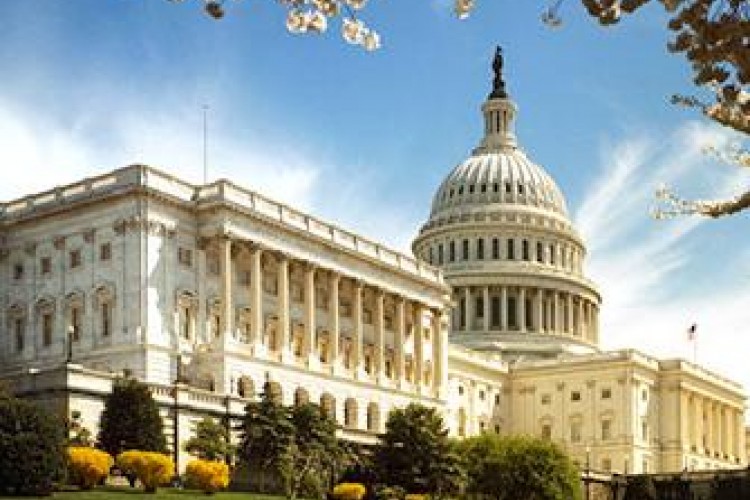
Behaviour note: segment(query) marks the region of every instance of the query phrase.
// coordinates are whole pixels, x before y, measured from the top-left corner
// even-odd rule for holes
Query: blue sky
[[[708,198],[749,187],[748,174],[712,162],[700,151],[707,143],[727,144],[733,135],[667,103],[672,92],[691,92],[689,65],[666,52],[665,16],[656,5],[613,28],[602,29],[572,0],[563,5],[564,27],[553,31],[539,22],[543,1],[479,0],[476,12],[465,22],[453,18],[450,0],[371,1],[361,17],[381,33],[384,48],[371,54],[342,42],[336,21],[325,36],[287,34],[283,10],[275,0],[227,0],[227,17],[218,23],[201,14],[199,0],[173,4],[164,0],[26,0],[0,3],[0,163],[6,180],[0,187],[0,199],[8,199],[136,162],[147,163],[196,182],[202,179],[201,106],[209,105],[209,177],[227,177],[405,251],[427,213],[437,184],[479,141],[482,126],[479,109],[490,88],[490,61],[495,43],[505,46],[507,87],[519,106],[518,135],[529,156],[550,172],[566,194],[569,210],[589,245],[588,272],[600,285],[604,299],[602,332],[605,347],[636,347],[660,356],[693,357],[684,335],[689,324],[698,323],[699,361],[750,386],[750,373],[744,367],[750,332],[750,241],[746,214],[710,223],[697,218],[656,223],[647,216],[655,187],[664,180],[688,195]]]

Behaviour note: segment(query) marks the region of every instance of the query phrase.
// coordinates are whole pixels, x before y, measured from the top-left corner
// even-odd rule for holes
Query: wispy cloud
[[[635,347],[660,356],[692,358],[692,351],[686,340],[686,330],[693,321],[699,324],[699,361],[750,386],[750,379],[736,350],[728,347],[739,343],[750,347],[750,315],[746,303],[750,293],[750,279],[731,274],[732,269],[749,269],[742,248],[722,247],[720,255],[701,252],[707,239],[713,237],[711,224],[721,224],[701,218],[686,218],[670,221],[649,220],[648,211],[656,186],[663,182],[707,198],[725,196],[747,186],[746,172],[719,167],[702,152],[706,145],[723,146],[733,139],[731,134],[717,127],[690,121],[667,138],[654,139],[646,136],[628,138],[602,149],[602,168],[576,212],[576,222],[590,248],[588,272],[600,287],[603,298],[601,325],[604,348]],[[703,279],[687,279],[688,274],[704,273]],[[715,286],[705,284],[715,276]]]

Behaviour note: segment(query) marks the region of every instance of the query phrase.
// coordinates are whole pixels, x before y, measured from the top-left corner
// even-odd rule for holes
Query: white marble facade
[[[150,384],[162,408],[171,443],[187,440],[193,422],[204,415],[240,417],[243,406],[267,381],[284,404],[315,401],[338,420],[344,438],[373,443],[390,410],[415,401],[441,410],[453,436],[469,436],[484,432],[533,434],[560,442],[577,460],[601,471],[658,472],[746,466],[747,458],[744,419],[745,392],[739,385],[682,360],[657,360],[633,350],[601,352],[598,320],[602,297],[584,272],[586,247],[568,217],[564,197],[549,174],[526,157],[512,130],[517,108],[510,98],[491,96],[482,108],[486,129],[480,145],[448,175],[435,194],[430,215],[413,244],[415,259],[224,180],[197,186],[147,166],[136,165],[0,205],[0,372],[22,396],[37,399],[65,414],[80,410],[85,424],[95,431],[103,399],[116,375],[128,372]]]

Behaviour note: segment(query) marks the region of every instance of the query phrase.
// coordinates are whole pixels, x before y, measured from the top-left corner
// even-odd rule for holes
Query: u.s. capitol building
[[[594,470],[630,473],[744,467],[747,463],[744,420],[745,394],[741,386],[684,360],[658,360],[636,350],[604,352],[599,349],[600,293],[584,273],[585,245],[570,221],[562,192],[548,173],[525,156],[512,129],[518,109],[505,90],[501,58],[496,58],[494,89],[483,106],[484,136],[469,157],[450,172],[434,195],[431,212],[413,244],[414,258],[224,180],[197,186],[145,165],[135,165],[0,205],[0,373],[20,395],[38,400],[66,415],[79,411],[84,425],[96,432],[102,400],[115,378],[127,372],[149,383],[162,408],[169,440],[186,441],[194,421],[204,415],[237,416],[266,383],[285,404],[316,401],[340,424],[342,438],[373,443],[391,409],[415,402],[440,408],[453,436],[467,436],[483,432],[532,434],[560,442],[580,463],[587,461]]]

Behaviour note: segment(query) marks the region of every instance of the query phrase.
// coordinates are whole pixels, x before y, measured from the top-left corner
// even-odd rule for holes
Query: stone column
[[[536,322],[534,330],[538,333],[544,333],[543,317],[543,313],[544,303],[543,299],[544,295],[544,290],[540,288],[536,290],[536,313],[535,322]]]
[[[232,279],[233,275],[232,264],[232,241],[228,236],[224,236],[221,240],[221,278],[222,314],[224,323],[223,334],[223,345],[226,346],[230,343],[234,333],[233,322]]]
[[[404,381],[404,344],[406,325],[405,302],[405,298],[401,297],[397,298],[396,339],[394,348],[395,360],[395,371],[398,388],[403,387]]]
[[[443,354],[444,352],[443,335],[444,331],[442,321],[443,312],[435,308],[432,312],[431,322],[432,332],[432,364],[433,368],[432,379],[432,386],[433,394],[437,397],[441,397],[441,392],[444,386],[443,380],[444,366]]]
[[[423,308],[421,304],[415,302],[414,309],[414,339],[413,337],[414,344],[415,374],[414,379],[416,383],[416,391],[421,394],[423,385],[424,358],[423,345],[424,341],[423,334]]]
[[[725,405],[724,414],[724,453],[732,458],[734,456],[733,451],[733,428],[734,430],[733,421],[733,410],[729,407]]]
[[[485,286],[482,288],[483,296],[483,330],[487,333],[490,329],[490,316],[491,312],[489,290],[489,286]]]
[[[554,333],[558,334],[562,332],[561,323],[561,319],[559,299],[559,292],[554,290],[553,295],[553,301],[552,308],[553,306],[552,317],[552,328]]]
[[[517,313],[519,329],[520,332],[524,332],[527,330],[526,319],[526,292],[524,287],[520,287],[518,292],[517,309]]]
[[[508,330],[508,304],[507,287],[502,285],[501,290],[501,330]]]
[[[279,335],[277,336],[278,346],[276,346],[280,353],[282,362],[290,362],[292,359],[292,354],[290,348],[290,320],[289,315],[290,311],[289,292],[289,261],[288,257],[284,255],[280,255],[278,261],[277,311]]]
[[[375,299],[375,316],[374,320],[375,326],[375,372],[378,383],[382,385],[387,379],[385,371],[385,332],[384,328],[385,323],[384,312],[384,293],[382,289],[377,289]]]
[[[196,313],[196,323],[191,332],[192,338],[188,340],[192,344],[201,343],[208,340],[206,308],[207,296],[206,287],[207,279],[206,272],[207,268],[206,249],[209,240],[206,238],[199,238],[196,248],[197,274],[197,283],[198,305]]]
[[[363,366],[363,323],[362,319],[363,315],[363,284],[359,281],[354,281],[353,317],[354,329],[354,352],[353,361],[354,373],[356,378],[362,378]]]
[[[315,266],[308,264],[305,270],[304,311],[305,335],[303,349],[303,356],[307,357],[308,366],[317,366],[319,359],[316,355],[317,346],[315,345],[316,331],[316,310],[315,287]]]
[[[578,299],[578,323],[576,326],[576,334],[580,337],[585,337],[584,318],[584,300],[581,296]]]
[[[329,285],[330,289],[329,298],[329,360],[334,374],[340,371],[339,348],[340,327],[339,324],[339,292],[340,274],[331,271]]]
[[[250,289],[251,319],[252,337],[251,341],[256,347],[256,351],[259,343],[262,342],[264,325],[263,322],[263,299],[262,276],[262,250],[257,247],[253,247],[251,255],[251,276]]]
[[[706,414],[706,423],[705,421],[706,429],[706,448],[710,451],[712,456],[715,449],[714,444],[714,430],[715,430],[713,418],[713,409],[711,403],[707,401],[704,401],[704,410]]]
[[[571,293],[567,293],[566,302],[566,313],[567,319],[565,327],[565,332],[572,336],[573,332],[573,297]]]
[[[696,452],[702,454],[704,453],[703,436],[704,432],[703,421],[703,410],[702,399],[698,394],[694,394],[693,399],[693,408],[695,416],[694,427],[693,442]]]
[[[685,450],[686,447],[689,448],[691,437],[691,425],[690,418],[691,408],[689,394],[685,389],[678,388],[680,425],[679,432],[679,439],[681,450]]]
[[[474,317],[472,302],[471,290],[469,286],[464,287],[464,300],[465,322],[464,329],[467,333],[473,329]]]

